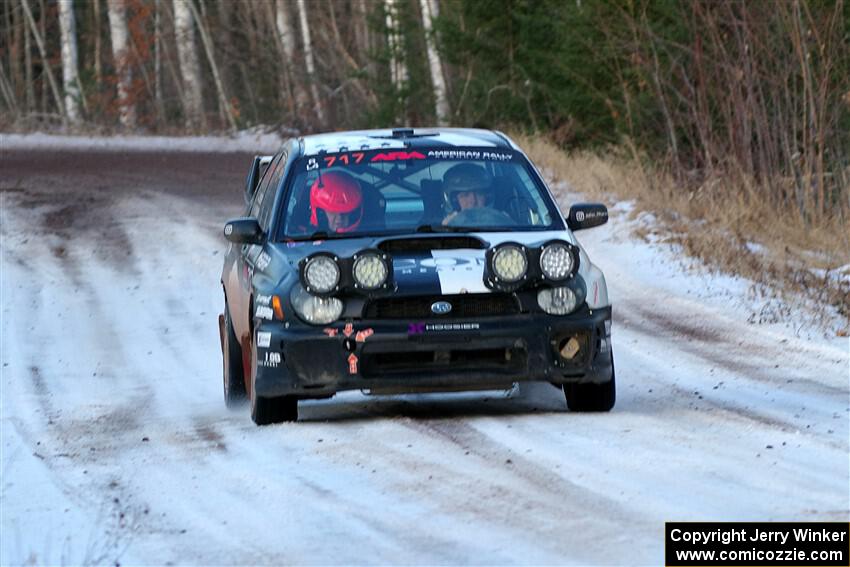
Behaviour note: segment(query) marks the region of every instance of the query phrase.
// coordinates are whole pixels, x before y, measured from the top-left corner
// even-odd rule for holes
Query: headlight
[[[554,243],[545,246],[540,255],[540,267],[545,277],[554,281],[562,281],[571,275],[573,269],[574,263],[573,255],[569,247],[561,243]]]
[[[374,290],[382,286],[386,283],[388,275],[388,267],[386,261],[378,254],[373,252],[369,252],[355,257],[353,265],[353,277],[357,286],[366,290]]]
[[[338,286],[340,278],[340,270],[338,265],[334,258],[328,255],[318,254],[308,259],[303,269],[303,281],[308,291],[320,294],[325,294],[331,292]]]
[[[500,247],[493,253],[492,262],[492,267],[494,275],[499,279],[509,283],[514,283],[519,281],[527,273],[528,263],[525,252],[518,245],[505,245]]]
[[[568,287],[557,287],[555,288],[546,288],[542,289],[538,292],[537,299],[539,305],[546,313],[554,315],[563,315],[568,314],[575,310],[578,303],[576,295],[574,291]]]
[[[297,284],[292,291],[290,298],[293,307],[297,315],[307,323],[319,325],[327,324],[339,319],[342,313],[344,305],[342,301],[335,297],[319,297],[308,293],[305,289]]]

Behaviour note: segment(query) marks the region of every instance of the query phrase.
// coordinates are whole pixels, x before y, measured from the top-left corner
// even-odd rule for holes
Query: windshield
[[[302,158],[294,164],[286,198],[282,203],[284,219],[281,225],[280,239],[387,234],[411,232],[515,231],[563,229],[562,223],[548,194],[531,171],[530,165],[521,153],[505,149],[457,148],[440,147],[431,149],[392,149],[326,154]]]

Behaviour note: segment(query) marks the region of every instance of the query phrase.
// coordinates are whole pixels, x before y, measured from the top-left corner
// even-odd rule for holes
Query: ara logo
[[[582,211],[577,211],[575,215],[575,218],[577,222],[583,222],[585,219],[585,213]]]
[[[224,233],[226,236],[230,236],[232,234],[233,230],[233,226],[232,224],[228,224],[225,226]]]
[[[446,301],[436,301],[431,306],[431,310],[434,314],[441,315],[449,314],[452,310],[452,304]]]
[[[375,155],[371,158],[370,162],[377,162],[418,159],[419,160],[426,159],[425,155],[416,151],[406,152],[408,151],[394,151],[392,152],[383,152]]]

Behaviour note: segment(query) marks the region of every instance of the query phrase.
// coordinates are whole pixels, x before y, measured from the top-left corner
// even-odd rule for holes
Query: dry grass
[[[624,152],[611,151],[603,153],[579,152],[568,154],[543,138],[518,135],[516,139],[538,166],[554,179],[566,181],[576,190],[591,198],[609,202],[613,200],[635,200],[634,215],[644,211],[652,212],[659,221],[657,228],[665,239],[679,244],[688,255],[699,259],[712,269],[747,277],[757,284],[760,293],[769,288],[782,294],[789,291],[802,292],[822,305],[833,305],[850,324],[850,231],[847,219],[837,212],[814,226],[809,226],[793,211],[779,209],[751,196],[744,182],[736,183],[718,181],[705,185],[694,191],[681,189],[666,173],[650,169]],[[636,236],[646,239],[648,235],[644,226],[636,225]],[[836,270],[843,270],[843,277],[836,277]]]

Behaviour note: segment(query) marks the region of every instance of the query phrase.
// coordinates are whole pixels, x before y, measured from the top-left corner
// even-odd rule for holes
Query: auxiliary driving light
[[[389,268],[386,260],[386,256],[376,252],[368,251],[354,256],[353,261],[352,275],[355,283],[355,287],[369,291],[377,289],[386,284],[389,272]]]
[[[492,266],[493,274],[497,279],[509,284],[516,283],[525,277],[528,269],[528,262],[526,254],[523,248],[518,245],[512,244],[507,244],[496,248],[492,256]]]
[[[309,257],[302,266],[302,282],[307,292],[319,294],[326,294],[335,290],[338,286],[340,279],[340,269],[337,262],[337,258],[329,254],[319,253]]]
[[[544,246],[540,254],[539,262],[541,271],[546,278],[553,281],[562,281],[568,278],[572,274],[575,263],[572,250],[565,243],[559,242],[554,242]]]

